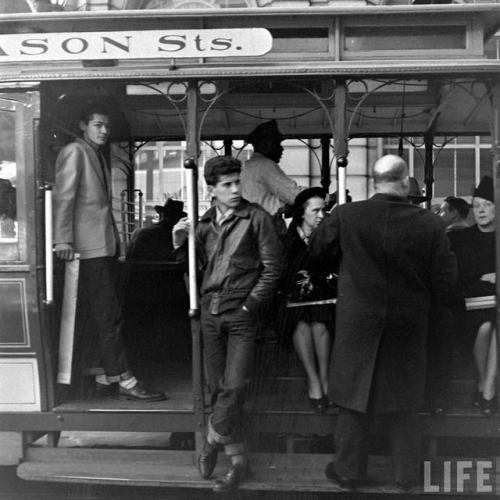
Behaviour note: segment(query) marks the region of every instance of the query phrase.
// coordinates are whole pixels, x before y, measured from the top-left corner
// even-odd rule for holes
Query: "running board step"
[[[145,487],[208,489],[212,488],[213,480],[204,480],[200,478],[195,465],[195,453],[191,451],[173,451],[114,449],[79,449],[29,448],[27,452],[25,461],[18,466],[17,473],[21,479],[36,481],[74,483],[86,483],[100,485],[125,485]],[[288,454],[256,453],[249,456],[252,471],[251,478],[241,485],[241,489],[250,490],[345,493],[346,492],[324,477],[325,466],[331,459],[331,455],[317,454]],[[359,489],[360,492],[379,494],[402,494],[393,484],[392,462],[389,457],[370,456],[369,472],[374,484]],[[226,457],[221,453],[214,477],[224,472],[228,464]]]

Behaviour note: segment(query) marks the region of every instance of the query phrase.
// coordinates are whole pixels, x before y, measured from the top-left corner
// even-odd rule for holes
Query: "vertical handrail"
[[[337,160],[337,168],[338,166],[337,172],[338,186],[337,197],[337,201],[339,205],[345,204],[347,200],[346,199],[346,165],[341,164]]]
[[[199,95],[197,81],[191,81],[188,86],[187,93],[186,146],[186,158],[183,165],[187,170],[187,204],[188,216],[191,223],[188,242],[189,288],[190,309],[189,314],[191,321],[192,346],[193,394],[195,412],[199,417],[198,426],[202,427],[206,425],[206,415],[204,395],[204,382],[201,339],[200,317],[197,278],[197,265],[195,241],[195,231],[198,220],[198,172],[199,144],[198,101]],[[198,452],[201,445],[201,434],[196,432],[196,448]]]
[[[143,192],[140,190],[135,189],[137,190],[134,191],[138,191],[139,201],[139,205],[138,218],[139,220],[138,227],[141,228],[143,227]]]
[[[123,240],[127,242],[128,236],[128,228],[127,217],[126,215],[128,212],[127,202],[125,201],[125,197],[127,194],[127,189],[126,191],[125,189],[121,191],[120,196],[120,215],[121,219],[122,233],[124,236]]]
[[[53,284],[53,273],[54,269],[53,250],[53,217],[52,194],[52,185],[46,184],[44,187],[45,211],[45,289],[45,298],[44,302],[47,306],[53,304],[54,297],[53,292],[54,289]]]
[[[327,193],[329,192],[330,180],[331,176],[330,159],[330,135],[323,135],[320,140],[321,148],[321,184]]]
[[[199,153],[197,113],[198,103],[198,91],[197,82],[189,82],[187,93],[187,143],[186,147],[187,151],[187,158],[185,164],[187,167],[187,187],[188,217],[191,222],[191,226],[189,230],[188,249],[190,309],[192,316],[196,316],[199,308],[197,286],[197,267],[195,241],[195,231],[198,218],[198,168],[197,164]]]

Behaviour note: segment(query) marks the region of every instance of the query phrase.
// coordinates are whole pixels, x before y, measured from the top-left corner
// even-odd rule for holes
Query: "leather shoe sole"
[[[354,479],[347,478],[339,475],[335,469],[333,462],[331,462],[326,465],[325,472],[326,477],[336,483],[340,488],[350,490],[355,490],[358,485],[358,480]]]
[[[198,458],[198,468],[200,475],[203,479],[208,479],[212,474],[215,468],[217,463],[218,453],[218,446],[210,444],[206,441],[205,441],[203,449]]]
[[[238,487],[240,483],[247,479],[249,474],[247,465],[242,465],[236,464],[231,467],[222,477],[216,479],[213,489],[213,493],[227,493],[233,491]]]

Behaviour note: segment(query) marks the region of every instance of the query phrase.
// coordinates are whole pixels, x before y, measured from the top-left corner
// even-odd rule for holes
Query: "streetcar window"
[[[437,46],[441,50],[447,49],[464,50],[466,46],[466,26],[356,26],[345,28],[344,51],[357,52],[416,50],[434,50]],[[386,36],[389,30],[391,36]]]
[[[328,52],[329,46],[329,30],[325,27],[315,27],[313,28],[303,28],[299,29],[295,28],[274,28],[270,29],[273,37],[273,53],[310,52],[308,53],[321,52]]]
[[[17,173],[16,169],[15,132],[15,105],[12,103],[0,101],[0,216],[0,260],[11,260],[16,258],[17,254],[17,246],[8,245],[11,243],[16,243],[18,238],[17,212],[16,205],[16,183]]]

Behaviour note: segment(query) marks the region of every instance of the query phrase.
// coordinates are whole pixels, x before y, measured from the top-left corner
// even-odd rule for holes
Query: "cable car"
[[[495,4],[440,5],[247,9],[86,12],[56,12],[1,15],[0,54],[0,170],[2,205],[10,203],[11,211],[3,213],[0,228],[0,437],[5,461],[20,461],[17,475],[26,480],[171,487],[210,488],[210,483],[199,478],[193,459],[207,421],[207,411],[196,294],[186,295],[182,270],[168,262],[132,263],[124,259],[132,231],[154,212],[143,201],[143,189],[165,190],[166,169],[173,168],[177,179],[168,189],[170,195],[186,202],[187,211],[194,221],[209,202],[198,172],[207,157],[224,152],[245,158],[244,138],[259,121],[277,119],[286,138],[304,141],[321,151],[315,172],[298,172],[305,180],[328,187],[335,178],[341,204],[348,183],[350,145],[355,138],[418,137],[424,141],[426,191],[432,196],[434,136],[491,136],[494,179],[498,179],[500,61],[485,57],[485,46],[500,26],[500,7]],[[121,234],[127,339],[134,367],[151,384],[170,393],[167,401],[146,404],[109,398],[97,399],[57,382],[60,365],[60,320],[64,294],[61,265],[53,259],[51,199],[56,153],[78,133],[78,109],[84,101],[106,101],[115,124],[107,154],[112,166],[116,216]],[[252,435],[254,476],[241,487],[253,490],[338,492],[322,475],[331,450],[324,444],[332,431],[334,411],[318,416],[304,403],[303,377],[289,358],[281,363],[271,325],[259,348],[248,407],[248,431]],[[431,454],[438,454],[440,438],[499,438],[497,417],[487,418],[458,402],[444,418],[422,413],[422,423]],[[65,436],[101,433],[109,437],[125,433],[147,433],[160,443],[143,447],[72,447]],[[382,472],[376,484],[365,489],[367,493],[391,493],[390,476]],[[191,264],[188,278],[191,290],[196,290],[196,274]],[[134,469],[122,467],[123,461],[133,461]],[[170,436],[164,443],[159,434]]]

